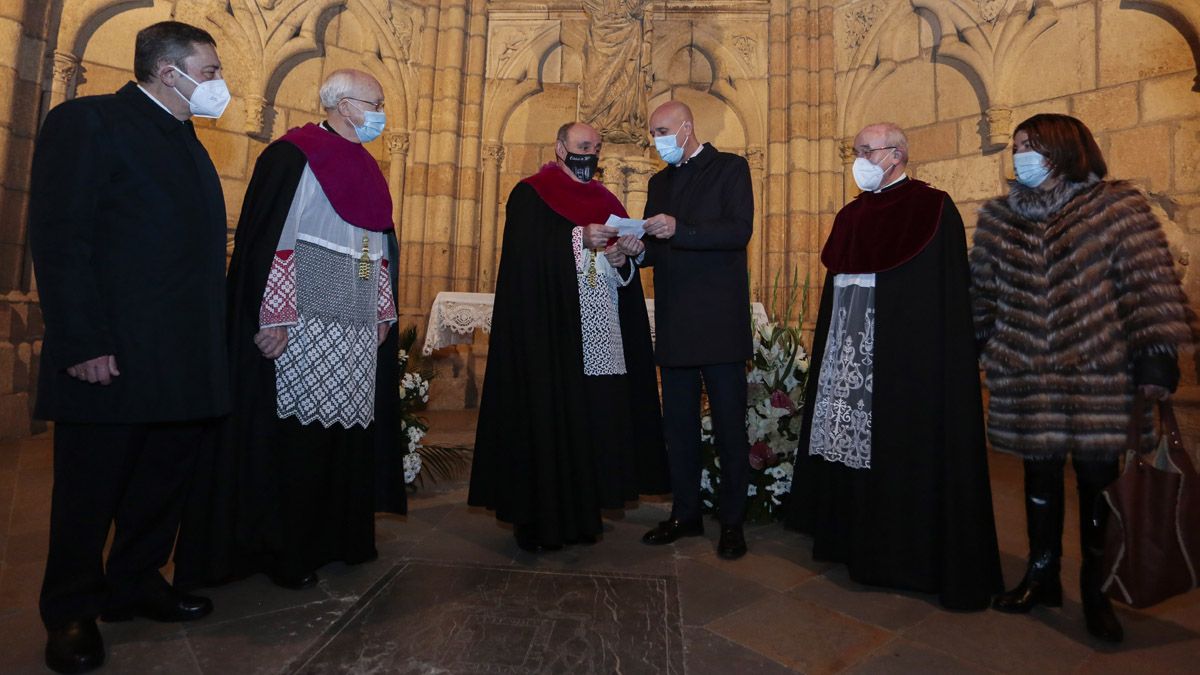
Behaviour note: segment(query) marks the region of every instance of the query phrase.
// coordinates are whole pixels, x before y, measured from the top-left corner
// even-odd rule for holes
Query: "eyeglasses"
[[[374,102],[347,96],[344,99],[356,101],[372,106],[374,111],[379,112],[383,111],[385,105],[384,101]]]
[[[896,149],[897,146],[885,146],[874,148],[867,146],[858,146],[854,148],[854,156],[857,158],[867,158],[871,153],[880,150]]]

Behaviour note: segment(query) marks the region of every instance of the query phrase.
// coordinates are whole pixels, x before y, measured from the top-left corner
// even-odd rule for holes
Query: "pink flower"
[[[772,407],[786,410],[790,413],[795,412],[795,406],[793,402],[785,392],[778,390],[771,392],[770,403]]]
[[[750,447],[749,458],[749,463],[754,470],[761,470],[764,468],[778,463],[778,458],[766,441],[760,441],[755,443]]]

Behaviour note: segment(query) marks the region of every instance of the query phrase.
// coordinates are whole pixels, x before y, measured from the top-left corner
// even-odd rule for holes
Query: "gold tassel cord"
[[[596,258],[595,252],[590,252],[590,260],[589,269],[587,275],[587,281],[590,287],[595,288],[597,285]]]
[[[358,266],[358,277],[365,280],[370,278],[371,263],[369,255],[369,237],[364,234],[362,244],[362,251]]]

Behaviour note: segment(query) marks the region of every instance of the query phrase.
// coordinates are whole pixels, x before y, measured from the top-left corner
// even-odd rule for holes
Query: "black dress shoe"
[[[744,536],[742,525],[723,525],[717,549],[718,555],[722,558],[730,560],[735,560],[745,555],[747,551],[747,547]]]
[[[661,522],[654,528],[646,533],[642,539],[643,543],[651,545],[660,545],[669,544],[683,537],[702,536],[704,532],[702,519],[698,518],[686,522],[673,518]]]
[[[48,631],[48,636],[45,652],[45,664],[53,671],[64,674],[83,673],[99,668],[103,664],[105,657],[103,642],[94,619],[89,618],[70,622],[58,629]]]
[[[146,594],[138,601],[128,605],[109,608],[102,613],[101,618],[107,622],[127,621],[137,617],[141,617],[164,623],[182,622],[200,619],[211,613],[213,608],[211,600],[205,597],[191,595],[180,592],[169,586],[164,586]]]
[[[310,572],[300,576],[295,576],[283,574],[270,574],[269,577],[273,584],[282,588],[293,590],[301,590],[313,587],[319,582],[319,578],[316,572]]]

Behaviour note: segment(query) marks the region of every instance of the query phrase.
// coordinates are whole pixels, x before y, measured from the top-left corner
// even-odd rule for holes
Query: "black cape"
[[[986,455],[979,374],[969,299],[969,275],[963,222],[950,198],[944,195],[938,226],[921,252],[897,267],[876,272],[872,461],[870,469],[852,469],[808,452],[818,380],[831,320],[833,272],[826,278],[815,334],[791,497],[786,512],[786,524],[814,537],[813,558],[847,563],[851,578],[860,583],[939,594],[940,602],[949,609],[983,610],[1002,586]]]
[[[499,520],[520,525],[536,525],[539,542],[550,547],[600,533],[600,486],[589,424],[603,424],[605,420],[589,417],[585,404],[579,297],[572,253],[572,222],[552,210],[531,185],[519,182],[509,197],[493,314],[493,320],[470,483],[469,504],[494,509]],[[657,494],[669,491],[665,449],[662,442],[660,410],[650,336],[640,276],[619,291],[619,310],[630,397],[624,403],[629,407],[634,437],[633,448],[608,448],[626,453],[626,461],[636,462],[636,485],[630,487],[631,494]]]
[[[259,327],[259,311],[271,263],[307,159],[296,146],[281,141],[268,146],[259,157],[244,200],[227,278],[228,338],[234,410],[214,436],[207,453],[198,461],[175,553],[175,584],[184,589],[220,583],[268,569],[274,553],[279,549],[281,487],[277,477],[275,452],[283,423],[276,415],[275,363],[263,357],[252,340]],[[373,437],[374,511],[406,513],[406,500],[402,460],[405,446],[398,437],[398,329],[394,324],[378,354],[375,420],[369,429]],[[388,233],[389,260],[398,260],[395,234]],[[394,263],[391,268],[394,298],[396,277]]]

